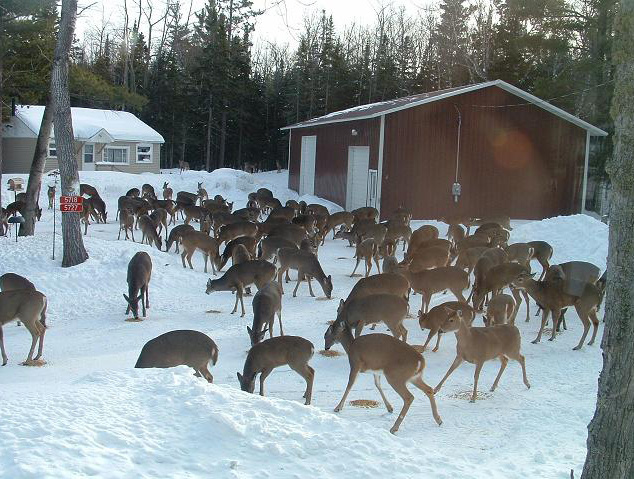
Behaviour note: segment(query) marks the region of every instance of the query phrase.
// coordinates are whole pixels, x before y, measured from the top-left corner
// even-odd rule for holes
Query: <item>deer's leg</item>
[[[532,341],[533,344],[536,344],[540,342],[543,331],[544,328],[547,321],[548,315],[548,309],[543,309],[542,314],[542,320],[538,334],[538,335],[535,340]],[[554,317],[554,312],[553,315]]]
[[[423,346],[423,350],[426,350],[427,346],[431,341],[434,336],[438,333],[438,329],[430,329],[429,333],[425,342]]]
[[[141,288],[141,303],[143,316],[145,319],[146,315],[146,305],[144,299],[146,287],[145,286]]]
[[[357,257],[356,260],[356,264],[354,268],[352,273],[351,273],[350,277],[353,277],[357,269],[359,264],[360,264],[360,257]],[[367,271],[367,267],[366,265],[366,269]]]
[[[470,402],[474,403],[477,397],[477,388],[479,376],[483,365],[483,363],[477,363],[476,366],[474,376],[474,385],[472,395]],[[503,368],[500,369],[503,370]]]
[[[213,377],[209,370],[208,369],[207,364],[205,364],[200,367],[198,371],[209,383],[213,383]]]
[[[552,309],[552,321],[553,319],[552,332],[551,336],[548,341],[552,341],[554,340],[556,335],[557,329],[562,312],[561,309],[556,311]],[[587,322],[587,317],[586,320]],[[582,321],[583,323],[583,318]]]
[[[280,267],[279,271],[278,272],[278,281],[282,294],[284,294],[282,277],[284,272],[283,267]]]
[[[442,334],[440,331],[438,331],[437,336],[437,341],[435,346],[432,352],[436,352],[438,351],[441,338]]]
[[[381,271],[379,261],[377,257],[374,257],[374,261],[377,268],[379,274],[381,274]]]
[[[288,365],[301,376],[303,377],[306,382],[307,386],[303,397],[306,398],[305,405],[310,405],[312,396],[312,390],[315,370],[307,364],[303,364],[303,365],[299,367],[295,367],[291,364]]]
[[[515,301],[515,308],[510,320],[510,321],[514,325],[516,316],[522,302],[520,294],[520,290],[512,288],[511,289],[511,293]],[[528,308],[528,304],[527,302],[527,306]]]
[[[195,249],[192,251],[187,253],[187,260],[191,270],[193,268],[192,264],[191,259],[195,251]]]
[[[261,372],[260,377],[260,393],[258,393],[262,396],[264,396],[264,382],[266,378],[272,372],[273,368],[266,368]]]
[[[33,355],[37,342],[40,337],[40,334],[35,323],[38,322],[37,321],[23,322],[31,334],[32,338],[32,342],[31,347],[26,360],[24,364],[31,364],[33,360]]]
[[[309,292],[311,296],[311,297],[315,297],[314,293],[312,289],[311,278],[310,276],[306,276],[306,279],[308,283],[309,288]]]
[[[298,270],[297,278],[297,282],[295,287],[293,291],[293,297],[296,297],[296,292],[302,280],[301,270]]]
[[[403,406],[395,422],[390,431],[393,435],[397,432],[414,399],[413,395],[407,388],[406,384],[398,378],[398,379],[393,377],[386,372],[385,375],[388,382],[396,392],[400,395],[403,400]]]
[[[590,325],[590,321],[586,312],[578,311],[579,316],[583,324],[584,330],[581,338],[577,346],[572,349],[577,350],[581,349],[589,331]],[[593,341],[595,334],[593,332]]]
[[[145,293],[145,298],[146,306],[149,310],[150,307],[149,302],[149,285],[146,284],[145,289],[144,287]]]
[[[3,337],[3,332],[1,324],[0,327],[0,350],[2,357],[2,366],[4,366],[7,364],[8,360],[5,349]]]
[[[46,327],[41,323],[39,319],[36,319],[36,324],[40,330],[39,339],[38,351],[36,357],[33,359],[37,360],[41,358],[43,351],[44,336],[46,331]]]
[[[497,387],[500,379],[508,363],[508,359],[506,356],[502,355],[500,358],[501,364],[500,369],[492,386],[491,385],[490,391],[493,392]]]
[[[241,285],[238,290],[238,294],[237,295],[240,301],[241,307],[242,312],[241,317],[244,317],[245,315],[245,310],[243,300],[243,289]]]
[[[134,236],[133,228],[130,228],[131,235],[132,237],[132,241],[135,242],[136,242]]]
[[[529,296],[527,292],[528,291],[522,290],[521,292],[523,296],[526,303],[527,308],[526,317],[526,321],[529,321],[530,307]],[[516,317],[518,310],[519,312],[519,306],[521,303],[516,301],[515,311],[515,315]]]
[[[284,335],[283,331],[282,326],[281,309],[279,312],[278,310],[278,319],[280,327],[280,335],[282,336]]]
[[[186,253],[185,248],[181,255],[182,262],[183,268],[186,268],[185,259]]]
[[[463,295],[462,291],[458,289],[450,289],[451,291],[458,300],[464,303],[466,303],[467,302]]]
[[[438,393],[442,386],[446,380],[453,372],[456,369],[460,366],[463,361],[463,358],[459,355],[457,355],[449,369],[445,375],[434,389],[434,394]]]
[[[427,384],[422,380],[422,373],[410,382],[423,391],[428,398],[430,402],[431,407],[433,416],[438,425],[442,425],[442,420],[438,413],[436,404],[435,399],[434,390]]]
[[[207,273],[207,269],[208,255],[203,253],[204,261],[204,272]]]
[[[360,336],[363,329],[364,325],[363,321],[358,321],[355,327],[354,337],[356,339]]]
[[[122,227],[120,226],[118,237],[117,239],[120,240],[121,233]],[[126,231],[126,240],[127,238],[127,229]]]
[[[589,316],[592,322],[593,326],[593,333],[590,341],[587,345],[593,345],[597,334],[599,322],[596,312],[594,310],[589,313]]]
[[[343,409],[345,402],[354,383],[358,374],[359,370],[357,366],[351,364],[351,370],[350,370],[348,383],[342,398],[339,403],[334,410],[335,412],[339,412]]]
[[[386,408],[389,413],[393,413],[393,408],[385,396],[380,384],[380,377],[381,379],[380,373],[374,373],[374,383],[378,390]]]

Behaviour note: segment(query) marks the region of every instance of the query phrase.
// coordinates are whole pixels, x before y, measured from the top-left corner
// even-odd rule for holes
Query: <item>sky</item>
[[[364,25],[372,24],[382,6],[404,7],[408,13],[415,15],[420,9],[435,4],[434,0],[269,0],[254,0],[254,7],[266,12],[257,18],[253,40],[255,44],[270,42],[280,44],[287,43],[291,48],[295,46],[300,35],[304,16],[318,14],[323,10],[332,15],[337,29],[352,23]],[[84,33],[94,25],[102,24],[102,18],[109,19],[113,26],[122,24],[124,0],[80,0],[79,8],[88,7],[77,20],[77,34],[81,39]],[[188,8],[191,1],[193,12],[200,10],[206,2],[206,0],[182,0],[183,4]],[[129,11],[138,11],[138,0],[127,0]],[[151,0],[158,10],[165,0]],[[149,0],[141,0],[145,3]]]

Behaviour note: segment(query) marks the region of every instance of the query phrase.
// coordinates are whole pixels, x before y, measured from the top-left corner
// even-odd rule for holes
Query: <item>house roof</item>
[[[502,80],[496,80],[482,83],[457,87],[404,97],[387,101],[363,105],[332,113],[284,127],[282,130],[310,127],[334,123],[375,118],[402,110],[419,106],[424,104],[481,89],[493,86],[497,86],[578,126],[586,130],[593,136],[608,136],[606,132],[555,106]]]
[[[131,113],[123,111],[107,110],[73,107],[71,111],[74,135],[76,140],[83,141],[90,141],[107,143],[116,141],[135,142],[164,143],[164,138],[155,130]],[[38,135],[44,111],[44,106],[32,105],[21,105],[16,108],[16,116],[36,135]]]

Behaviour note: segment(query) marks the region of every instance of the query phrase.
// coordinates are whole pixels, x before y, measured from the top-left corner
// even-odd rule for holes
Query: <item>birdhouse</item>
[[[12,178],[8,180],[9,191],[15,191],[13,192],[22,191],[23,187],[23,179],[21,178]]]

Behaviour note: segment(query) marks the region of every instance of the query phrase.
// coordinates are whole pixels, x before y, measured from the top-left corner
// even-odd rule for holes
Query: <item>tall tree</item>
[[[77,162],[74,149],[74,137],[72,124],[69,87],[69,55],[74,33],[77,13],[77,0],[62,0],[61,18],[57,42],[55,49],[51,79],[51,94],[54,111],[54,128],[61,179],[61,191],[63,195],[74,196],[79,196],[79,179]],[[84,246],[80,228],[80,214],[75,212],[62,214],[63,252],[62,267],[70,267],[83,263],[89,257]]]
[[[615,128],[614,154],[606,169],[613,184],[611,209],[608,260],[608,277],[605,316],[605,329],[601,345],[603,350],[603,368],[599,378],[597,404],[594,416],[588,428],[587,453],[582,479],[624,479],[634,477],[634,341],[634,278],[632,274],[634,264],[634,93],[634,0],[621,0],[615,21],[615,36],[612,56],[616,67],[614,96],[611,111]]]

